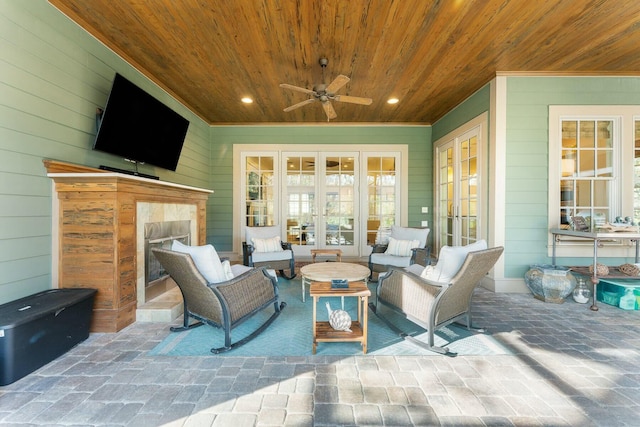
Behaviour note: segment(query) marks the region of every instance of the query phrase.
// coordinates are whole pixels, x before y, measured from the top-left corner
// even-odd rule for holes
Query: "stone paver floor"
[[[474,301],[474,321],[512,349],[513,355],[448,357],[438,355],[422,357],[401,356],[305,357],[151,357],[147,353],[169,333],[167,324],[136,323],[115,334],[91,334],[90,338],[59,358],[21,380],[0,389],[0,424],[4,426],[233,426],[325,426],[344,425],[401,426],[410,425],[433,426],[640,426],[640,311],[624,311],[601,303],[598,313],[569,299],[565,304],[544,303],[524,294],[497,294],[478,289]]]

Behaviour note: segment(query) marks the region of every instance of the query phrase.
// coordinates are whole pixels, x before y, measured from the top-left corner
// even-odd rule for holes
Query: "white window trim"
[[[433,233],[435,245],[434,253],[438,253],[440,248],[447,243],[439,241],[440,231],[440,221],[441,215],[439,211],[438,201],[440,196],[439,161],[439,152],[443,146],[452,143],[455,150],[459,140],[464,136],[473,132],[477,138],[477,212],[477,239],[489,239],[484,230],[488,230],[487,221],[488,216],[486,213],[489,197],[489,190],[487,186],[488,164],[485,158],[488,148],[488,143],[485,142],[486,136],[486,129],[488,125],[488,113],[483,113],[467,122],[435,141],[433,147],[434,169],[433,168],[434,186],[434,204]]]
[[[408,145],[404,144],[308,144],[301,145],[296,144],[233,144],[233,252],[242,255],[242,239],[244,235],[243,215],[244,207],[243,189],[245,184],[242,165],[243,155],[262,155],[273,154],[277,159],[281,157],[282,153],[291,151],[300,152],[360,152],[362,157],[365,153],[375,153],[379,155],[389,152],[400,152],[400,163],[397,169],[400,175],[401,185],[398,216],[400,220],[400,224],[406,226],[408,221],[408,188],[409,184],[408,175],[409,164],[408,155]],[[282,204],[277,203],[279,210]],[[369,254],[360,254],[361,257]]]
[[[558,228],[559,224],[560,200],[560,190],[559,183],[561,172],[560,160],[561,156],[561,129],[560,124],[562,120],[580,120],[601,119],[614,121],[614,152],[618,154],[614,160],[614,167],[619,171],[615,186],[621,190],[619,194],[613,194],[614,199],[618,198],[618,206],[611,206],[613,216],[631,216],[633,212],[633,161],[623,161],[623,159],[634,159],[634,121],[640,113],[640,106],[580,105],[558,105],[549,107],[549,124],[548,215],[548,229]],[[556,245],[556,257],[593,257],[593,242],[589,240],[580,240],[561,238]],[[599,251],[599,256],[612,257],[635,257],[635,247],[633,243],[626,240],[618,240],[605,243]],[[549,232],[548,241],[548,256],[552,256],[553,236]],[[607,222],[613,219],[607,217]]]

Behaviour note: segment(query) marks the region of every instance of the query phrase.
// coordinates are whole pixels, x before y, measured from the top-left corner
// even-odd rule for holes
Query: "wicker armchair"
[[[430,249],[427,245],[427,240],[430,230],[427,228],[410,228],[397,226],[393,225],[391,229],[391,233],[389,237],[401,241],[418,240],[417,247],[411,248],[411,252],[407,255],[402,255],[390,254],[388,251],[389,244],[375,244],[369,257],[369,268],[371,271],[370,280],[373,280],[373,272],[379,273],[387,271],[388,267],[392,266],[399,267],[407,267],[416,263],[426,267],[430,255]]]
[[[369,303],[370,309],[393,330],[404,338],[426,349],[443,354],[456,355],[449,352],[448,347],[438,347],[434,345],[434,334],[436,330],[466,317],[467,328],[471,330],[471,303],[473,292],[476,286],[495,264],[503,252],[503,247],[496,247],[468,253],[461,267],[449,282],[434,282],[402,268],[392,267],[386,275],[380,277],[377,289],[377,298],[375,303]],[[428,345],[404,333],[389,321],[379,310],[379,304],[387,306],[428,331]]]
[[[184,322],[182,327],[170,327],[171,331],[175,332],[188,330],[206,324],[224,330],[225,338],[224,346],[210,349],[215,354],[230,350],[248,342],[267,328],[275,319],[286,305],[285,301],[279,303],[277,280],[268,273],[266,268],[258,268],[252,269],[224,282],[212,284],[207,281],[198,270],[190,254],[164,249],[154,248],[153,253],[163,267],[181,289],[184,302]],[[275,311],[264,323],[248,336],[234,343],[231,340],[231,332],[233,328],[267,307],[273,303]],[[190,324],[190,318],[196,319],[196,323]]]
[[[244,265],[252,267],[265,267],[279,271],[280,275],[289,280],[295,278],[295,261],[291,243],[280,240],[280,246],[278,250],[268,251],[258,251],[255,244],[255,239],[267,240],[280,236],[280,228],[277,226],[251,227],[246,226],[245,237],[243,244],[243,261]],[[285,274],[284,270],[290,270],[289,275]]]

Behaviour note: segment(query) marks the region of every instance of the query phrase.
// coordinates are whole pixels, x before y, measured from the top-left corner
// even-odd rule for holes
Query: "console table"
[[[640,249],[638,245],[640,238],[640,233],[636,232],[598,232],[578,231],[566,229],[550,229],[553,236],[552,251],[552,264],[556,265],[556,243],[560,240],[560,236],[566,236],[584,239],[593,241],[593,272],[591,273],[591,280],[593,284],[593,292],[591,310],[598,311],[597,302],[597,284],[600,282],[596,272],[598,247],[601,241],[606,240],[629,240],[635,242],[635,263],[639,262]],[[623,277],[630,278],[628,275]]]

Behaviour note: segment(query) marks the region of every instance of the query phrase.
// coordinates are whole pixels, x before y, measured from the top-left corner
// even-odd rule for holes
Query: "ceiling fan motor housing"
[[[324,82],[324,70],[328,63],[328,58],[320,58],[319,62],[322,68],[323,74],[323,83],[315,86],[311,90],[288,84],[280,84],[280,87],[293,90],[304,93],[311,97],[306,100],[285,108],[284,111],[287,112],[318,100],[320,101],[329,121],[330,120],[337,117],[336,113],[330,101],[335,101],[352,103],[364,105],[370,105],[373,101],[369,98],[363,98],[351,96],[338,96],[334,94],[350,80],[346,75],[338,75],[328,86]]]

